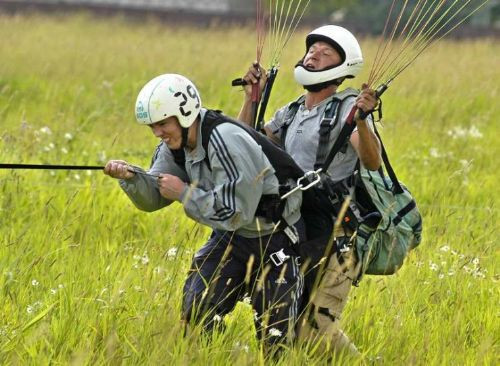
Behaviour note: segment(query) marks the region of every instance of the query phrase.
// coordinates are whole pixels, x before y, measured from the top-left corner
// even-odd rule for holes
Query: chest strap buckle
[[[276,252],[272,253],[271,253],[269,257],[273,264],[278,267],[282,265],[284,262],[290,258],[290,256],[285,254],[284,251],[284,249],[282,249]]]

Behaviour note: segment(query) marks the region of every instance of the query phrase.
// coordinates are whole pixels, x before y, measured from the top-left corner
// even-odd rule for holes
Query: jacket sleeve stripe
[[[219,221],[227,220],[234,215],[236,207],[235,192],[235,188],[236,182],[239,177],[239,174],[235,164],[226,146],[217,129],[214,129],[211,134],[210,141],[223,168],[230,181],[230,182],[222,187],[222,203],[224,207],[216,212],[216,217],[213,217],[212,220]]]

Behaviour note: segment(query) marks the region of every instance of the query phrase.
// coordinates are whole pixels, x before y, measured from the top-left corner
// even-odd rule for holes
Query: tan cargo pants
[[[360,355],[355,346],[340,328],[340,321],[342,312],[347,302],[350,289],[353,281],[358,275],[360,270],[361,264],[357,259],[354,248],[354,243],[350,243],[348,250],[338,254],[333,252],[323,272],[323,276],[320,281],[317,289],[313,291],[306,310],[299,320],[298,333],[299,331],[299,340],[310,342],[315,345],[319,342],[318,352],[333,352],[343,350],[348,350],[351,354]],[[339,238],[347,241],[348,237]]]

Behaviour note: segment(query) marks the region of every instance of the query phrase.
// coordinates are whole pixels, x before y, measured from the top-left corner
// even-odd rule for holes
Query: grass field
[[[226,332],[216,333],[211,341],[197,335],[182,338],[179,315],[182,285],[193,253],[205,240],[210,230],[185,218],[178,204],[148,215],[134,208],[114,180],[98,172],[0,171],[0,364],[142,364],[191,365],[262,364],[266,361],[253,336],[252,311],[243,303],[228,318]],[[415,195],[424,216],[424,240],[397,275],[380,277],[368,276],[353,291],[343,320],[344,328],[363,353],[363,359],[353,360],[338,354],[338,364],[429,365],[491,365],[500,363],[499,218],[499,184],[500,126],[499,121],[500,45],[499,40],[443,41],[420,57],[416,64],[397,79],[384,97],[384,118],[381,131],[395,170]],[[184,74],[198,85],[205,106],[222,109],[229,115],[237,115],[243,93],[230,86],[230,81],[244,73],[255,54],[254,30],[250,28],[198,29],[160,25],[148,21],[129,23],[119,19],[105,20],[88,16],[51,18],[34,17],[0,17],[0,163],[101,164],[114,157],[147,167],[157,142],[148,129],[134,123],[133,105],[140,87],[153,77],[166,71]],[[303,32],[297,32],[282,58],[282,67],[268,111],[272,111],[302,93],[292,78],[292,67],[303,52]],[[290,349],[275,363],[283,365],[323,364],[327,362],[309,349]],[[369,66],[376,49],[375,41],[366,38],[361,42]],[[359,86],[369,68],[351,85]]]

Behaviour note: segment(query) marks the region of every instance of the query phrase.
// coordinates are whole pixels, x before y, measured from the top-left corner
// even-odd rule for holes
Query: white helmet
[[[332,25],[328,25],[317,28],[306,36],[306,54],[312,44],[318,41],[326,42],[335,48],[341,57],[341,64],[320,70],[313,70],[306,68],[303,64],[303,58],[296,66],[294,72],[295,79],[300,84],[305,86],[323,83],[335,80],[342,77],[353,78],[361,71],[363,64],[363,59],[361,50],[359,44],[353,34],[343,27]]]
[[[201,100],[198,92],[194,84],[182,75],[174,74],[163,74],[149,81],[140,91],[136,101],[135,109],[135,113],[138,123],[147,125],[152,124],[173,116],[177,117],[180,125],[184,128],[188,128],[195,120],[199,114],[201,107]]]

